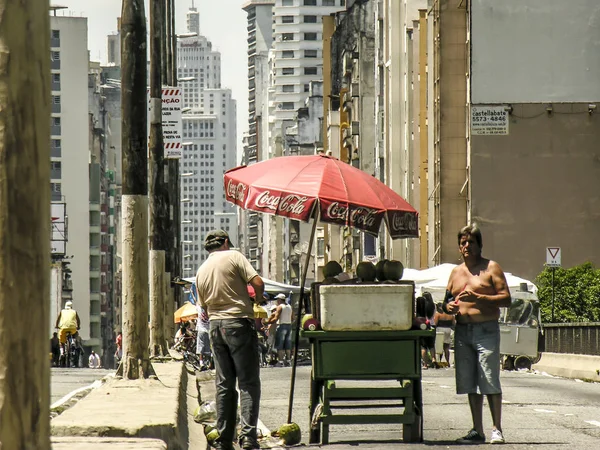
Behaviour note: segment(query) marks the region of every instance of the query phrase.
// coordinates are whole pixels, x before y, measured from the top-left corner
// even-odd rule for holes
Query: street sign
[[[561,247],[546,247],[546,267],[561,267]]]
[[[183,103],[182,96],[182,88],[164,86],[162,89],[162,124],[163,134],[164,156],[166,158],[178,159],[182,158],[182,107]],[[148,89],[148,132],[150,129],[150,114],[151,100]]]

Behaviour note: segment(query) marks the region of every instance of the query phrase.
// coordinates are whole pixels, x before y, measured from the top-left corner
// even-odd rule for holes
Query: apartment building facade
[[[52,104],[51,127],[51,202],[65,203],[69,235],[67,250],[70,262],[73,304],[82,320],[80,334],[86,345],[96,346],[100,345],[100,324],[91,318],[93,311],[99,310],[100,294],[93,298],[91,294],[90,243],[90,220],[89,157],[90,131],[88,109],[88,72],[87,19],[82,17],[57,16],[53,15],[50,19],[51,31],[51,74]]]

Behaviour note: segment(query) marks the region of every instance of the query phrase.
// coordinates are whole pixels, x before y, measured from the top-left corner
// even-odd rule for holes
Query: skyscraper
[[[223,172],[236,165],[236,101],[232,98],[231,89],[221,88],[221,54],[212,48],[212,44],[206,37],[199,34],[199,14],[194,6],[187,14],[188,32],[190,36],[179,38],[177,46],[177,57],[179,85],[183,90],[183,106],[186,111],[183,116],[183,136],[184,144],[183,157],[180,162],[182,211],[181,233],[183,245],[182,265],[185,276],[192,276],[200,264],[206,259],[207,255],[203,247],[203,240],[207,231],[217,228],[227,230],[233,242],[237,245],[237,212],[234,206],[226,202],[223,184]]]

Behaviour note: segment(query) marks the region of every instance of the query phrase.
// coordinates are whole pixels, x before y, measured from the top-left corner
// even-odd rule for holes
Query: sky
[[[233,98],[237,101],[238,156],[241,154],[242,135],[248,128],[247,55],[247,28],[246,13],[241,8],[245,0],[194,0],[194,4],[200,14],[200,30],[213,44],[213,49],[221,51],[222,69],[222,87],[232,89]],[[91,60],[106,63],[107,56],[107,35],[116,33],[117,19],[120,15],[122,0],[52,0],[51,4],[69,7],[63,15],[83,16],[88,18],[88,44]],[[186,13],[192,4],[192,0],[175,0],[176,10],[176,33],[184,33],[186,29]],[[148,0],[146,0],[146,18],[149,19]]]

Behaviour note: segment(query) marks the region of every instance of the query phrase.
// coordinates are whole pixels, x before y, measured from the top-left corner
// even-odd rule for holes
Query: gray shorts
[[[500,375],[500,330],[497,320],[479,323],[457,324],[455,329],[454,340],[456,384],[457,394],[501,394]]]

